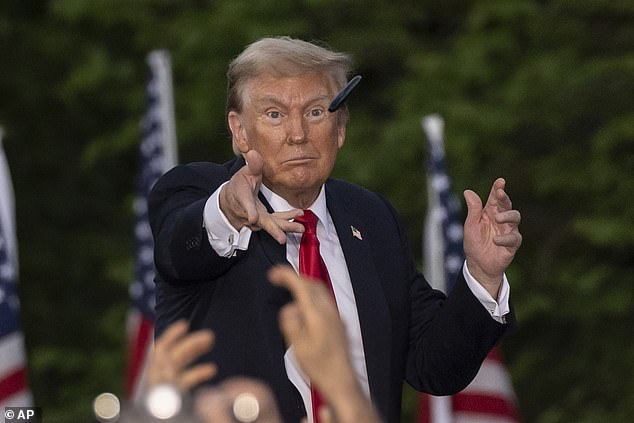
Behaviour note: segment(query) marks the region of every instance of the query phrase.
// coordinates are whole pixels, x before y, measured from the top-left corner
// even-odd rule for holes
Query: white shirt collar
[[[308,207],[318,218],[319,220],[318,224],[321,223],[325,229],[327,234],[330,235],[330,232],[333,228],[325,222],[329,222],[325,193],[325,185],[322,185],[319,193],[313,204]],[[285,199],[272,191],[262,183],[261,185],[260,190],[274,211],[285,211],[294,209]]]

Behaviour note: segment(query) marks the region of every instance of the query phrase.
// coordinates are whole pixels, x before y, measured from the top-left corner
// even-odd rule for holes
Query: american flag
[[[26,406],[31,405],[31,395],[27,385],[27,377],[24,341],[20,326],[19,312],[20,306],[17,290],[17,248],[15,238],[15,231],[13,207],[13,195],[7,163],[1,145],[2,134],[0,130],[0,409],[6,406]]]
[[[148,62],[151,72],[151,77],[147,87],[147,111],[142,123],[143,138],[140,145],[136,195],[134,202],[134,210],[136,219],[135,230],[136,253],[135,278],[129,289],[133,304],[128,317],[128,365],[126,377],[126,388],[129,398],[136,399],[141,392],[144,372],[153,339],[155,292],[154,280],[153,241],[148,219],[147,199],[152,187],[161,175],[176,164],[176,146],[174,124],[170,61],[169,54],[161,49],[148,54]]]
[[[427,275],[433,287],[447,293],[451,291],[464,262],[463,241],[463,227],[460,216],[460,203],[451,188],[451,183],[445,168],[445,157],[443,141],[444,122],[439,115],[428,115],[421,121],[429,142],[428,181],[428,211],[425,227],[425,241],[424,250]],[[439,397],[423,394],[419,395],[419,407],[417,423],[517,423],[519,419],[516,409],[514,392],[498,349],[494,348],[488,355],[472,383],[459,393],[450,397]]]

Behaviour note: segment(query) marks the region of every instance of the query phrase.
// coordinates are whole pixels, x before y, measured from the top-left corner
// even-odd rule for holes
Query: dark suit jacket
[[[438,395],[452,394],[464,388],[473,378],[487,353],[508,326],[495,322],[471,292],[461,276],[449,298],[431,288],[415,267],[403,229],[393,208],[381,197],[364,189],[342,181],[330,179],[326,183],[326,199],[346,260],[358,309],[372,399],[385,421],[399,422],[403,379],[416,389]],[[180,318],[188,319],[192,329],[211,328],[217,336],[213,351],[203,358],[218,363],[219,372],[215,382],[237,374],[263,379],[272,388],[285,421],[297,422],[305,412],[300,396],[287,377],[283,360],[286,347],[278,326],[278,310],[291,299],[287,291],[273,286],[267,281],[266,272],[273,264],[287,263],[285,246],[279,244],[263,231],[253,232],[248,249],[229,259],[218,256],[210,246],[203,224],[203,208],[208,197],[244,164],[243,159],[235,159],[225,164],[193,163],[173,169],[157,182],[150,197],[149,214],[155,241],[155,259],[157,270],[157,335],[169,324]],[[361,232],[363,240],[352,236],[352,225]]]

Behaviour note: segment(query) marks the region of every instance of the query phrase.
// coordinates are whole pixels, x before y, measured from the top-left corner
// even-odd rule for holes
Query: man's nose
[[[305,122],[302,115],[299,115],[295,115],[289,116],[287,123],[287,134],[288,142],[293,144],[305,142],[306,138],[306,131]]]

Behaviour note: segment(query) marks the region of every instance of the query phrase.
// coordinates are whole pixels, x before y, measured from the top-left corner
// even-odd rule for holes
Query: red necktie
[[[322,281],[329,290],[334,300],[334,293],[327,269],[321,256],[319,246],[320,246],[316,231],[317,218],[313,212],[309,210],[304,210],[304,215],[300,217],[295,218],[295,221],[301,223],[304,227],[304,232],[300,241],[299,258],[299,274]],[[315,423],[319,423],[318,409],[325,402],[315,387],[310,386],[311,393],[313,420]]]

